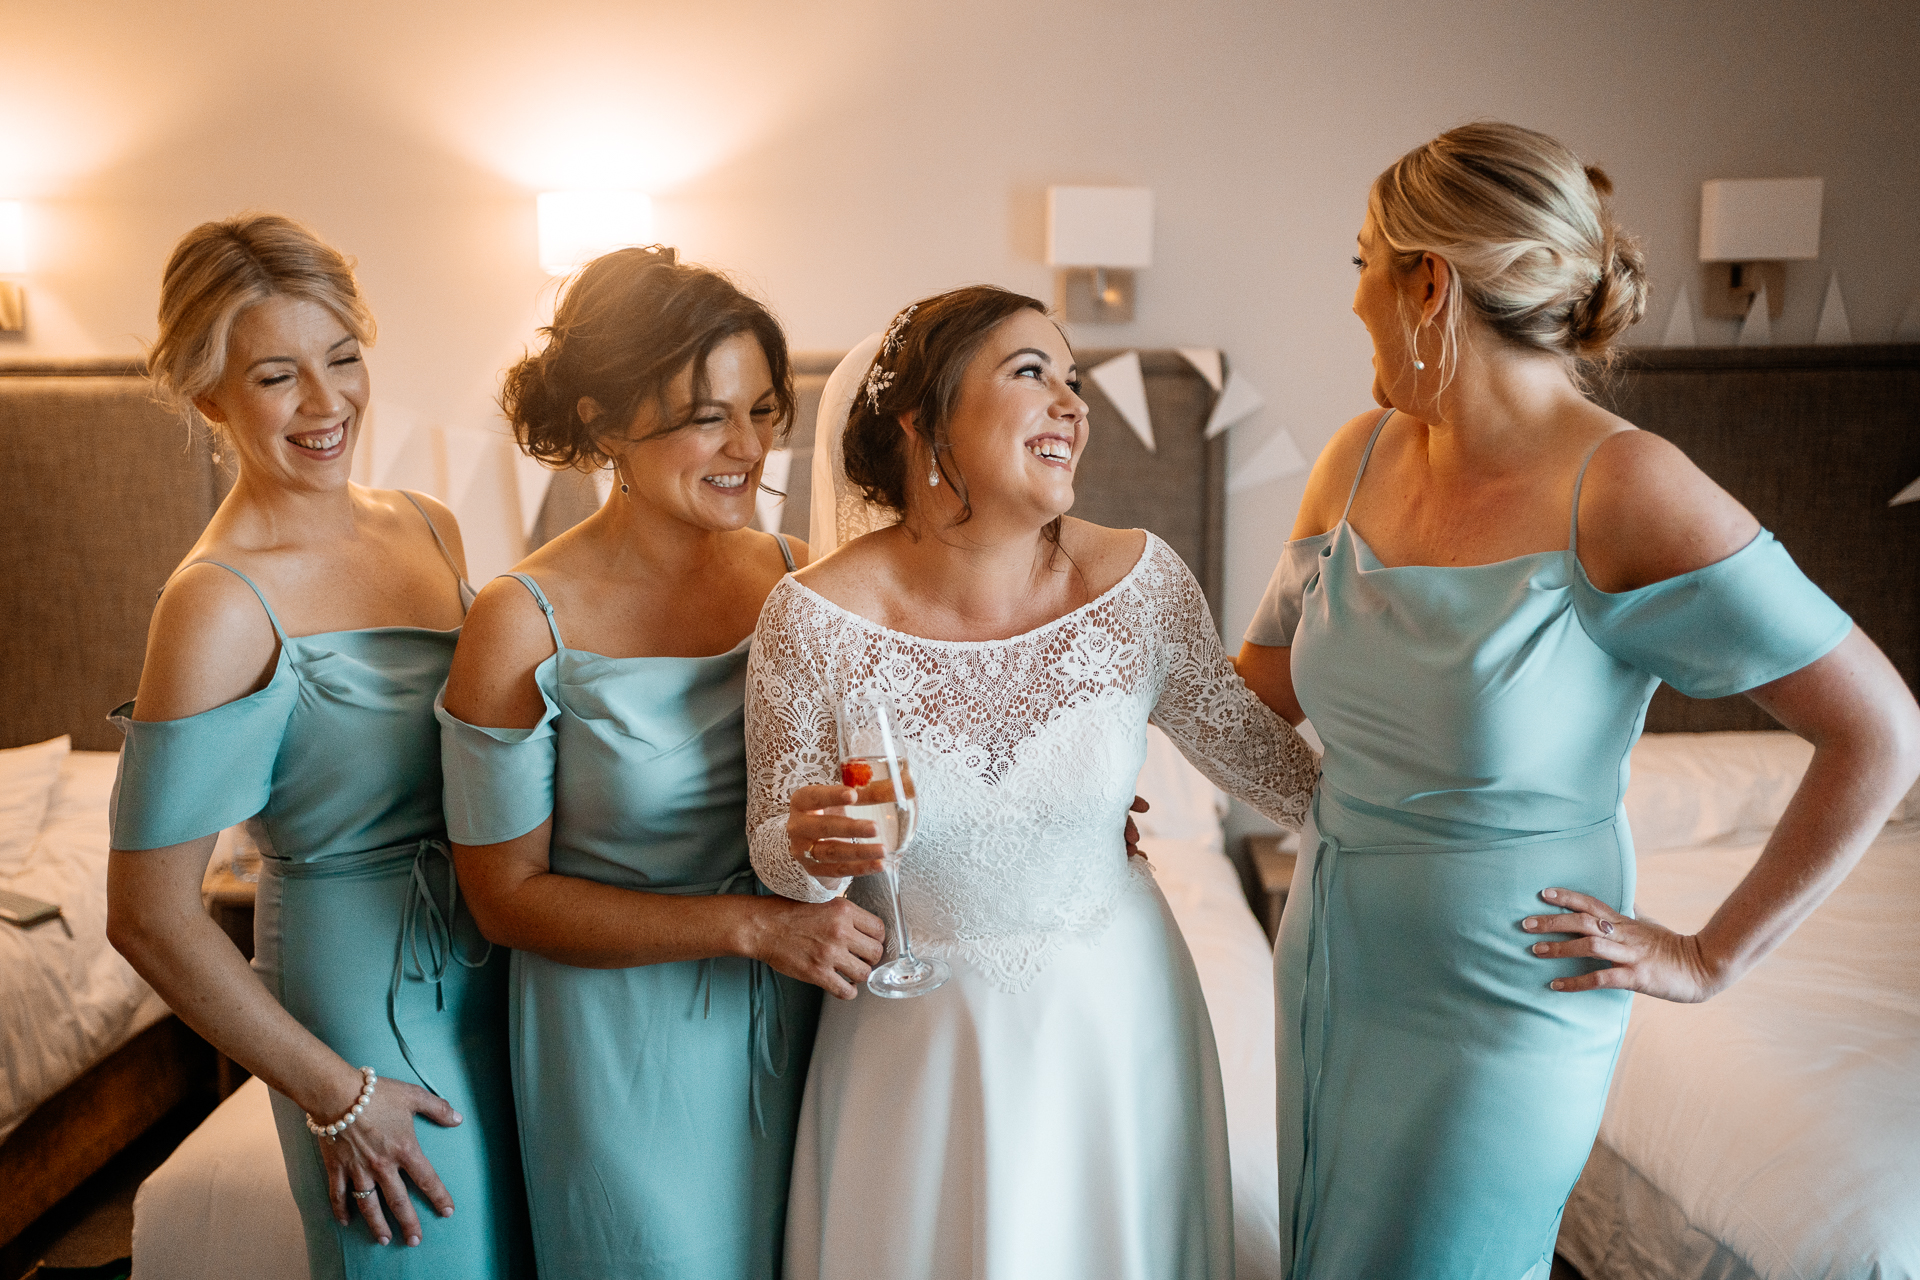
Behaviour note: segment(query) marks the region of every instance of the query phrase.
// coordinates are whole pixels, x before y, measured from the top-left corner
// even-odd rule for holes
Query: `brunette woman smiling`
[[[526,1227],[503,1051],[505,954],[490,950],[458,907],[444,835],[433,697],[444,678],[468,600],[453,517],[433,500],[349,483],[350,459],[370,393],[361,351],[374,329],[346,260],[303,228],[279,216],[253,216],[199,226],[180,243],[166,269],[152,373],[160,389],[200,413],[239,467],[234,486],[156,605],[137,699],[114,716],[128,737],[117,782],[109,881],[109,937],[184,1021],[267,1084],[314,1277],[505,1277],[529,1274]],[[266,856],[259,891],[256,974],[200,906],[200,882],[217,832],[244,820]],[[412,1250],[382,1252],[396,1227]],[[423,1210],[452,1220],[422,1228]]]

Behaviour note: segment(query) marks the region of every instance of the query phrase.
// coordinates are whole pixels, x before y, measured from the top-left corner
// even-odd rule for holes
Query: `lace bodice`
[[[1144,727],[1151,717],[1207,777],[1276,820],[1297,823],[1306,810],[1318,762],[1298,734],[1257,700],[1231,668],[1198,585],[1178,555],[1151,533],[1138,564],[1101,598],[1038,629],[1006,640],[946,643],[895,632],[845,611],[788,577],[775,587],[760,617],[747,674],[748,823],[753,864],[765,884],[791,899],[825,901],[844,889],[844,882],[815,880],[791,859],[785,828],[790,794],[800,786],[838,781],[834,708],[851,689],[871,688],[886,692],[900,713],[919,799],[918,832],[901,865],[902,908],[917,949],[967,960],[1008,991],[1024,989],[1062,941],[1101,929],[1143,871],[1123,857],[1122,829],[1146,748]]]

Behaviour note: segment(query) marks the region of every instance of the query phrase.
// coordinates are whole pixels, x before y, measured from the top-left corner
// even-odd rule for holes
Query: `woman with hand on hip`
[[[1920,766],[1920,711],[1885,657],[1800,571],[1755,519],[1675,449],[1590,402],[1581,383],[1643,311],[1646,286],[1638,250],[1611,217],[1608,180],[1544,134],[1488,122],[1455,129],[1401,158],[1374,182],[1360,234],[1355,310],[1373,338],[1376,411],[1346,423],[1317,462],[1294,530],[1237,664],[1250,685],[1291,722],[1310,716],[1326,747],[1314,824],[1278,941],[1283,1252],[1293,1277],[1546,1278],[1563,1204],[1592,1146],[1633,992],[1697,1002],[1737,980],[1785,937],[1844,877]],[[1695,698],[1745,693],[1817,748],[1798,795],[1754,869],[1700,934],[1682,937],[1632,915],[1635,864],[1621,804],[1629,751],[1660,679]]]
[[[623,249],[589,263],[561,299],[544,349],[508,372],[504,406],[524,449],[548,464],[613,468],[618,482],[602,509],[481,591],[442,702],[448,803],[462,886],[486,935],[515,949],[510,1005],[513,1068],[539,1268],[547,1276],[749,1280],[778,1276],[793,1135],[822,989],[847,998],[881,955],[881,924],[851,903],[802,904],[760,894],[745,845],[742,687],[754,623],[769,592],[806,554],[806,546],[750,529],[763,462],[794,406],[785,338],[771,314],[719,273],[677,262],[672,250]]]
[[[928,298],[899,314],[884,340],[841,366],[844,469],[814,503],[832,502],[846,546],[773,590],[756,632],[746,691],[753,863],[770,886],[799,900],[832,901],[852,876],[876,870],[873,823],[822,811],[855,802],[840,770],[835,712],[850,695],[882,695],[896,707],[918,796],[915,833],[900,866],[900,906],[913,947],[950,965],[947,983],[914,999],[861,999],[824,1010],[800,1124],[787,1241],[787,1274],[795,1280],[917,1277],[1190,1278],[1231,1276],[1234,1260],[1222,1087],[1213,1035],[1192,961],[1147,868],[1123,855],[1121,832],[1153,719],[1209,777],[1279,819],[1304,812],[1316,765],[1306,745],[1235,678],[1195,580],[1176,554],[1151,534],[1065,519],[1089,433],[1072,350],[1038,301],[978,286]]]
[[[181,1018],[268,1086],[313,1277],[511,1277],[529,1274],[526,1223],[504,1052],[506,954],[490,950],[460,909],[443,835],[439,741],[431,703],[447,671],[468,599],[454,518],[434,500],[350,484],[348,470],[370,391],[361,350],[374,328],[345,259],[297,225],[277,216],[251,216],[197,227],[178,245],[165,273],[152,373],[161,390],[201,413],[239,467],[234,486],[157,603],[137,698],[113,716],[127,736],[115,796],[109,894],[109,936]],[[217,832],[244,820],[264,854],[256,921],[258,977],[201,907],[200,883]],[[382,1250],[397,1231],[410,1249]]]

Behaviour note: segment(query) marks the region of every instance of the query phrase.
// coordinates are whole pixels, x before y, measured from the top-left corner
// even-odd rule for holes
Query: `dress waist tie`
[[[406,869],[407,879],[386,1002],[388,1025],[404,1060],[425,1088],[442,1097],[416,1062],[397,1019],[397,1002],[407,971],[409,956],[418,979],[434,984],[436,1011],[444,1011],[444,979],[453,963],[477,969],[488,963],[493,951],[491,941],[475,960],[462,954],[454,934],[459,898],[458,882],[447,843],[443,839],[431,838],[356,854],[332,856],[305,863],[269,858],[263,866],[284,879],[323,879],[352,875],[378,875]],[[445,867],[447,908],[443,914],[432,891],[431,871],[436,860]]]
[[[776,1080],[782,1079],[789,1065],[790,1037],[782,990],[776,975],[762,961],[749,961],[748,986],[749,1012],[750,1102],[756,1134],[765,1137],[761,1082],[763,1076]],[[721,880],[688,885],[647,887],[642,891],[678,896],[716,896],[735,892],[743,886],[756,896],[765,892],[750,865]],[[711,1015],[714,957],[700,961],[704,1019]]]
[[[1320,789],[1316,789],[1312,803],[1313,822],[1318,839],[1312,871],[1305,968],[1300,977],[1299,1043],[1302,1060],[1302,1160],[1291,1212],[1291,1276],[1309,1276],[1307,1252],[1317,1200],[1317,1146],[1313,1140],[1313,1127],[1330,1033],[1332,998],[1331,950],[1327,915],[1342,859],[1349,855],[1387,855],[1442,856],[1457,849],[1446,845],[1416,843],[1348,848],[1320,826]],[[1595,823],[1565,831],[1539,833],[1457,846],[1476,850],[1505,849],[1583,837],[1617,825],[1617,813]],[[1314,1016],[1312,996],[1318,987],[1318,1017]],[[1309,1028],[1317,1026],[1318,1039],[1309,1039]]]

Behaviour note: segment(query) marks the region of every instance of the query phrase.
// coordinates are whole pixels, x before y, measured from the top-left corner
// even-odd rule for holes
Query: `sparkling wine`
[[[916,816],[916,804],[910,769],[905,761],[882,756],[852,757],[842,763],[842,783],[857,790],[858,802],[840,810],[847,817],[873,821],[884,856],[891,859],[911,840]]]

